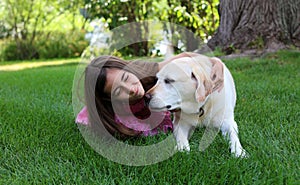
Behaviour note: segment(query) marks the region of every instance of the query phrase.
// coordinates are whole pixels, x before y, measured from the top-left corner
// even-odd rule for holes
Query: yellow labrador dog
[[[234,119],[234,109],[236,101],[236,94],[234,82],[230,72],[220,59],[216,58],[211,58],[201,55],[197,55],[192,57],[184,57],[176,59],[164,66],[157,74],[158,81],[156,85],[146,93],[151,94],[151,99],[149,105],[152,110],[161,111],[167,110],[176,112],[176,120],[174,120],[174,133],[178,150],[190,150],[189,141],[188,141],[190,132],[194,127],[199,125],[211,128],[216,128],[221,130],[224,136],[229,137],[231,152],[238,157],[244,157],[245,153],[238,138],[238,130],[237,125]],[[224,87],[219,91],[212,91],[213,85],[210,76],[212,68],[212,60],[219,60],[223,65],[223,72],[220,73],[224,75]]]

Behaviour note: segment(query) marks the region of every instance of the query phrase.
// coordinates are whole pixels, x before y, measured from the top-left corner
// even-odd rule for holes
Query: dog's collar
[[[203,116],[205,112],[203,108],[201,107],[199,110],[199,117]]]

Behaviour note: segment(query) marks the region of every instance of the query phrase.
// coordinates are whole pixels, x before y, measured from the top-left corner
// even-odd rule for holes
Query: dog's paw
[[[247,150],[242,149],[238,149],[240,150],[237,150],[233,152],[232,153],[236,156],[234,157],[241,158],[249,158],[249,154],[245,151]]]
[[[184,144],[182,143],[177,143],[176,150],[177,150],[181,152],[187,151],[188,153],[190,151],[190,147],[188,143]]]

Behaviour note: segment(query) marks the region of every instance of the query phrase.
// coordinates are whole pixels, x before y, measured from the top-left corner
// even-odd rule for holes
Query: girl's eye
[[[122,74],[121,81],[126,82],[128,80],[129,76],[130,75],[126,72],[125,72]]]
[[[129,75],[128,74],[127,74],[124,80],[125,83],[128,79],[129,77]]]
[[[117,97],[118,96],[119,96],[121,92],[121,88],[116,88],[114,91],[113,95]]]

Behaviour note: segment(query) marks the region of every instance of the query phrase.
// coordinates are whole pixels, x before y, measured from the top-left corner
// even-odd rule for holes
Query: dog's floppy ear
[[[203,71],[198,67],[193,66],[192,71],[191,78],[195,79],[197,81],[197,85],[195,95],[195,99],[196,97],[197,102],[203,102],[206,98],[212,91],[212,87],[213,87],[211,79],[210,80],[209,76],[205,75],[204,71]]]

